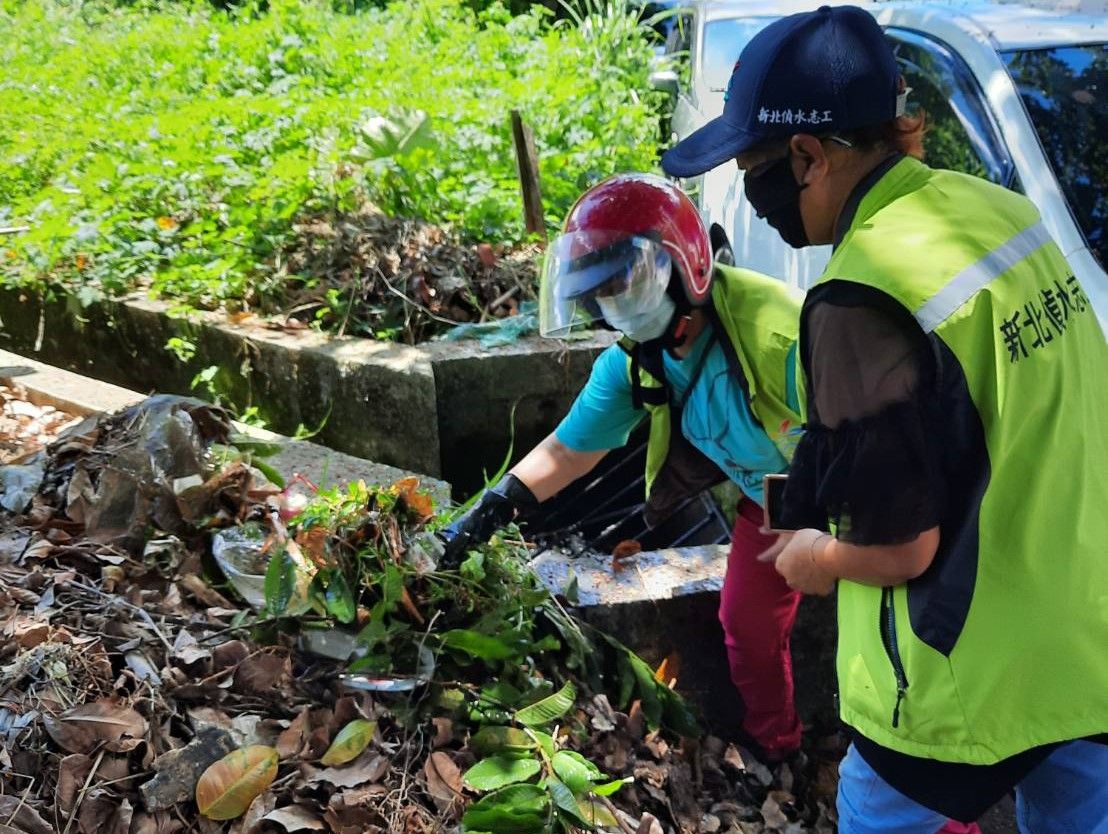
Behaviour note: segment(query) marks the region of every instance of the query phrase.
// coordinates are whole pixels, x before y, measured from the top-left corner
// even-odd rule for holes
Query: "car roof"
[[[865,8],[876,4],[867,0],[828,0],[818,3],[813,0],[692,0],[688,5],[698,8],[704,21],[732,18],[739,16],[772,16],[776,17],[803,11],[812,11],[816,6],[829,5],[857,5]]]
[[[894,0],[890,3],[866,0],[827,0],[817,5],[843,5],[848,3],[866,8],[875,14],[887,9],[919,15],[938,14],[960,27],[989,38],[997,49],[1038,48],[1071,44],[1108,42],[1108,0],[1024,0],[1020,2],[988,2],[984,0]],[[745,16],[778,16],[814,9],[817,0],[692,0],[703,20],[708,21]]]

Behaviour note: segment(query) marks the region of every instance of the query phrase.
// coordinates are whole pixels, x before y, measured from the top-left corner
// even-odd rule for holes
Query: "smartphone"
[[[783,496],[788,477],[784,474],[766,474],[763,479],[764,511],[764,527],[772,532],[791,532],[797,528],[786,526],[781,519],[781,515],[783,508]]]

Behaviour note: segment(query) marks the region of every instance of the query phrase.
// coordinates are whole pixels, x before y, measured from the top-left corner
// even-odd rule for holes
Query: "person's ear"
[[[800,165],[794,165],[794,171],[801,185],[811,185],[825,178],[830,173],[830,164],[823,144],[817,137],[807,134],[797,134],[790,138],[790,149],[794,160],[798,161]]]

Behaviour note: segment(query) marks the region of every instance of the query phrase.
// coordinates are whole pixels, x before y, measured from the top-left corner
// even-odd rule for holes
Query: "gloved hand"
[[[487,490],[472,508],[438,534],[443,543],[445,552],[439,561],[440,567],[451,568],[460,564],[468,547],[475,543],[487,541],[492,533],[512,520],[517,510],[534,508],[539,503],[532,491],[516,476],[509,473],[494,486]]]

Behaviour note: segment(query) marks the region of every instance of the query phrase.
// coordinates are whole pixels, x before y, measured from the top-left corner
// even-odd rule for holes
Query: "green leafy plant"
[[[406,481],[382,490],[357,483],[342,489],[321,490],[289,524],[288,537],[272,553],[265,581],[266,617],[283,619],[289,628],[299,627],[291,607],[306,596],[306,611],[327,618],[354,636],[360,649],[349,670],[430,688],[421,708],[407,708],[409,721],[425,720],[428,708],[469,729],[468,747],[480,758],[463,776],[468,787],[484,794],[466,812],[462,823],[466,831],[567,831],[604,825],[611,813],[604,798],[622,785],[566,745],[583,730],[578,715],[581,699],[603,691],[622,710],[639,700],[648,726],[694,736],[701,730],[682,698],[657,680],[647,664],[613,639],[579,622],[542,586],[526,562],[527,552],[513,527],[471,550],[457,570],[428,569],[410,558],[423,532],[438,524],[428,499]],[[305,564],[315,568],[305,595],[298,590]]]
[[[209,401],[228,410],[239,423],[264,429],[267,422],[257,406],[249,405],[241,406],[237,404],[238,397],[236,390],[250,369],[248,359],[242,363],[240,375],[236,376],[223,367],[216,365],[206,366],[196,373],[190,383],[190,388]]]
[[[470,745],[489,753],[465,772],[464,781],[470,788],[487,794],[468,809],[462,820],[463,831],[516,832],[568,832],[583,829],[592,830],[599,824],[607,824],[612,812],[602,799],[622,787],[626,780],[612,780],[578,752],[557,748],[554,737],[539,730],[560,720],[574,708],[577,692],[572,683],[566,683],[559,691],[514,712],[514,721],[523,728],[484,726]]]
[[[166,341],[166,350],[173,354],[178,361],[184,363],[191,361],[196,353],[197,347],[194,341],[183,337],[172,337]]]
[[[349,216],[372,204],[395,216],[412,216],[451,226],[469,241],[517,242],[524,236],[508,118],[518,108],[533,129],[541,162],[546,217],[555,224],[584,186],[615,171],[650,169],[656,159],[657,119],[666,98],[649,89],[651,47],[632,14],[616,3],[594,3],[574,18],[557,20],[539,5],[513,16],[503,4],[481,0],[416,0],[387,4],[276,0],[223,10],[201,3],[135,3],[4,0],[0,5],[1,111],[20,115],[0,122],[0,219],[30,230],[6,238],[0,254],[0,284],[34,288],[64,287],[89,300],[140,289],[188,308],[281,311],[289,291],[319,276],[286,274],[281,267],[302,218]],[[394,336],[396,321],[368,321],[358,332]],[[340,293],[327,320],[339,328],[348,316]],[[182,339],[170,347],[183,358],[190,352]]]

